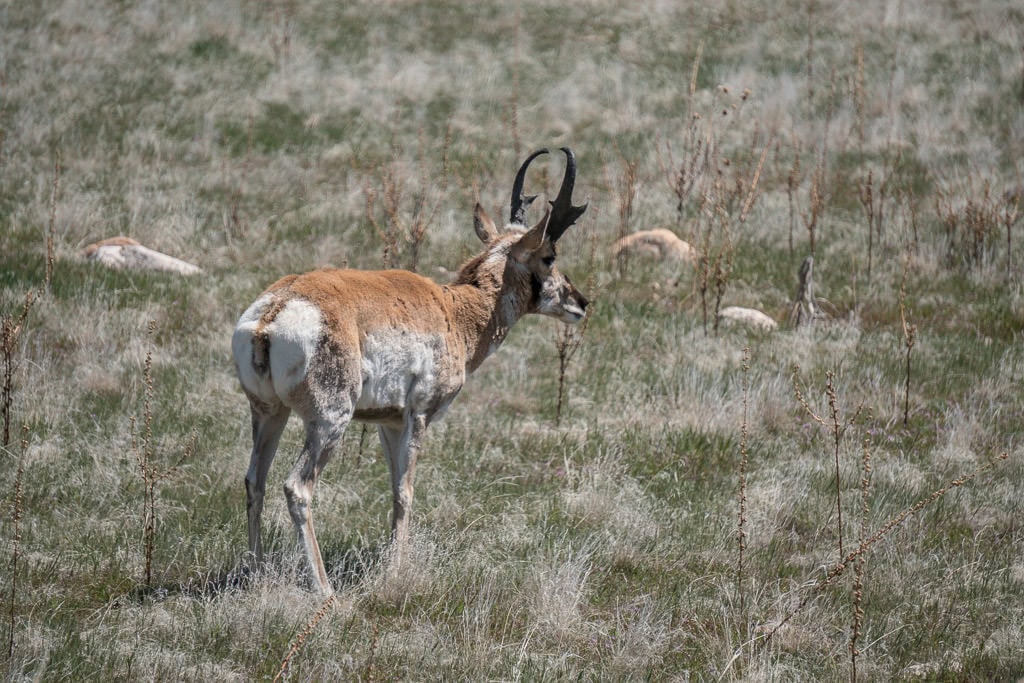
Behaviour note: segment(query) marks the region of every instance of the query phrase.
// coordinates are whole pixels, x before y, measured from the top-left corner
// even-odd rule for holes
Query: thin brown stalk
[[[692,120],[694,111],[693,108],[693,102],[696,90],[700,64],[704,47],[704,42],[702,39],[698,44],[691,71],[691,76],[688,91],[688,100],[690,112],[690,119]]]
[[[1015,224],[1020,216],[1020,207],[1022,195],[1024,190],[1019,190],[1008,195],[1004,204],[1000,216],[1005,229],[1006,241],[1006,277],[1008,283],[1012,278],[1012,231]]]
[[[152,350],[147,352],[144,364],[144,384],[143,417],[141,434],[136,435],[136,416],[130,416],[132,450],[135,454],[143,487],[143,525],[144,587],[149,588],[152,584],[153,563],[157,525],[157,515],[156,502],[158,485],[163,481],[173,476],[183,464],[196,453],[198,442],[198,433],[193,431],[189,441],[177,459],[168,466],[162,466],[157,462],[153,434],[153,400],[155,393],[155,384],[152,374]],[[155,331],[155,321],[149,321],[149,335],[153,335]]]
[[[907,265],[905,261],[901,282],[899,296],[899,306],[902,332],[904,336],[905,361],[904,401],[903,422],[904,428],[909,424],[909,399],[911,379],[911,354],[916,342],[916,326],[908,322],[905,302],[906,294]]]
[[[850,418],[844,421],[841,417],[837,394],[834,382],[834,374],[831,370],[826,373],[826,394],[830,410],[830,414],[827,420],[814,411],[800,389],[799,384],[799,367],[794,365],[792,379],[796,400],[810,417],[827,431],[832,438],[834,462],[838,539],[840,558],[844,553],[841,488],[841,474],[839,456],[842,439],[851,424],[857,420],[863,407],[862,403]]]
[[[11,661],[14,655],[15,645],[17,599],[19,566],[21,551],[21,529],[20,524],[23,514],[23,490],[24,470],[29,441],[29,428],[26,423],[22,428],[22,439],[16,468],[13,499],[12,504],[12,549],[10,573],[10,590],[8,606],[8,639],[7,660]]]
[[[582,345],[590,316],[586,315],[582,321],[576,325],[563,324],[555,336],[555,342],[559,363],[558,387],[555,420],[555,425],[559,427],[567,395],[568,371],[570,363]]]
[[[700,228],[700,221],[707,220],[706,225],[703,230],[699,255],[696,284],[700,295],[703,331],[706,337],[708,334],[708,292],[712,279],[712,262],[711,258],[712,244],[712,236],[714,228],[715,218],[713,214],[714,209],[709,207],[711,200],[707,193],[702,193],[701,205],[697,215],[698,232]],[[705,213],[712,213],[711,218],[706,217]]]
[[[387,269],[393,268],[393,256],[398,250],[398,241],[396,233],[378,221],[376,208],[379,197],[377,191],[367,185],[364,191],[366,212],[368,220],[376,233],[383,243],[382,262],[382,268]]]
[[[62,170],[61,163],[61,156],[58,150],[54,164],[54,171],[51,189],[49,219],[46,236],[46,262],[44,279],[46,291],[49,291],[50,287],[55,260],[56,211],[60,180]]]
[[[717,255],[715,261],[713,275],[715,290],[715,296],[713,316],[713,330],[716,337],[718,336],[720,323],[719,313],[721,309],[721,304],[729,282],[732,272],[734,252],[734,248],[726,231],[725,243]]]
[[[849,646],[851,661],[851,682],[855,683],[857,679],[857,660],[861,653],[858,644],[864,617],[863,602],[863,592],[866,555],[862,554],[856,559],[854,566],[853,607],[851,634]],[[866,438],[862,447],[861,506],[861,516],[858,537],[858,547],[862,546],[867,538],[869,515],[871,468],[871,452]]]
[[[362,680],[370,683],[375,679],[376,663],[376,654],[379,641],[379,628],[375,621],[372,628],[372,636],[366,661],[364,667],[364,673]]]
[[[793,164],[789,171],[787,178],[787,192],[789,212],[789,229],[788,240],[789,254],[792,259],[794,253],[794,236],[796,225],[796,221],[797,211],[795,201],[797,187],[799,183],[800,165],[800,154],[799,145],[794,151]]]
[[[855,48],[855,73],[853,83],[853,97],[856,116],[856,130],[859,150],[862,155],[865,142],[865,125],[866,109],[864,45],[858,42]]]
[[[403,175],[397,157],[380,171],[378,178],[381,189],[371,188],[368,181],[364,191],[366,212],[368,221],[383,243],[383,268],[403,267],[415,272],[418,266],[423,244],[429,227],[433,221],[447,186],[447,178],[444,172],[439,180],[431,178],[426,162],[424,132],[420,130],[419,188],[407,193],[407,180]],[[444,142],[445,147],[442,152],[443,170],[447,169],[447,158],[451,135],[450,126]]]
[[[823,577],[813,584],[796,606],[786,613],[783,617],[764,637],[762,644],[767,643],[784,626],[799,613],[825,588],[833,584],[855,560],[865,554],[871,547],[884,538],[896,527],[902,524],[905,520],[953,489],[964,485],[993,468],[999,462],[1008,458],[1008,453],[1004,452],[967,475],[954,479],[888,521],[879,529],[860,543],[857,549],[852,551]]]
[[[616,194],[618,206],[618,238],[623,238],[629,234],[629,227],[633,212],[633,208],[638,192],[637,162],[632,160],[623,160],[624,167],[616,187]]]
[[[308,637],[312,634],[317,625],[329,611],[336,601],[336,595],[332,593],[321,605],[320,607],[296,638],[282,662],[279,671],[273,679],[274,683],[283,680],[292,659],[300,651]]]
[[[826,376],[826,392],[830,409],[831,425],[831,432],[834,444],[834,463],[837,518],[838,543],[840,556],[844,553],[843,538],[843,525],[841,495],[841,484],[839,456],[841,440],[845,428],[840,419],[840,413],[834,383],[834,373],[830,370]]]
[[[739,596],[740,610],[746,624],[746,615],[745,594],[743,588],[744,558],[746,546],[747,533],[746,528],[746,495],[748,456],[748,416],[750,381],[749,375],[750,367],[750,347],[744,347],[742,365],[743,373],[743,410],[742,414],[738,492],[737,550],[738,548],[736,573],[737,591]]]
[[[767,157],[768,151],[772,143],[772,139],[770,138],[763,149],[749,187],[739,216],[738,223],[744,224],[753,205],[757,197],[757,190],[761,174]]]
[[[867,221],[868,231],[867,272],[867,277],[869,284],[871,279],[873,259],[873,246],[875,211],[875,200],[873,172],[869,170],[866,180],[859,186],[859,199]]]
[[[910,197],[909,193],[900,188],[898,195],[899,201],[904,209],[905,223],[909,222],[911,230],[911,238],[910,249],[912,254],[916,255],[919,251],[919,206],[918,201]]]
[[[34,289],[26,293],[21,312],[18,316],[3,316],[0,320],[0,351],[3,357],[3,377],[2,396],[0,396],[0,412],[3,422],[2,442],[0,446],[5,448],[10,445],[10,427],[13,403],[15,360],[17,352],[18,341],[28,315],[37,295]]]
[[[814,257],[816,250],[817,228],[825,208],[825,196],[824,191],[825,178],[824,159],[822,154],[818,159],[811,177],[811,183],[808,194],[808,206],[806,211],[801,212],[805,228],[808,234],[810,255]]]

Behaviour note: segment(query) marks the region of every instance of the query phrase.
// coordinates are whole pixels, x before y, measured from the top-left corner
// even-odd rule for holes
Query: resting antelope
[[[390,470],[393,498],[392,535],[397,563],[408,538],[416,458],[427,427],[446,412],[470,373],[498,349],[519,317],[536,312],[573,324],[583,319],[588,301],[555,266],[556,242],[588,207],[571,205],[576,169],[572,150],[561,148],[568,160],[559,193],[541,220],[528,230],[524,227],[526,210],[535,197],[522,195],[527,166],[546,149],[533,153],[521,166],[513,183],[510,225],[501,233],[478,203],[474,212],[474,228],[485,249],[462,266],[453,284],[443,286],[409,271],[322,270],[286,276],[271,285],[241,316],[231,342],[238,377],[251,406],[253,446],[246,478],[249,551],[259,565],[262,561],[260,523],[267,475],[291,411],[302,419],[306,433],[304,445],[284,485],[288,508],[306,555],[313,582],[325,594],[332,592],[313,528],[311,501],[316,481],[350,420],[375,423]]]

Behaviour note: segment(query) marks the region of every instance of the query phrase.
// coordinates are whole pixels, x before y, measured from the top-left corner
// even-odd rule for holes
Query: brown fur
[[[84,255],[88,258],[92,256],[99,248],[106,246],[138,246],[141,244],[136,240],[126,236],[116,236],[114,237],[105,239],[89,245],[83,251]]]
[[[682,240],[671,231],[663,228],[635,232],[620,239],[613,246],[613,255],[618,258],[628,255],[634,255],[667,260],[695,263],[697,258],[696,252],[690,244]]]

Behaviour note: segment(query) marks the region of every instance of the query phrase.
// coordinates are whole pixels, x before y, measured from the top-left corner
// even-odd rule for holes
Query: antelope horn
[[[551,202],[552,207],[551,216],[548,223],[547,234],[552,243],[556,242],[565,231],[569,227],[587,210],[588,203],[578,206],[572,205],[572,196],[576,174],[576,168],[575,157],[571,149],[563,146],[560,150],[565,153],[567,157],[566,168],[560,190],[555,200]]]
[[[513,184],[510,208],[510,223],[517,225],[525,225],[527,210],[537,195],[525,196],[522,194],[525,177],[528,167],[533,160],[538,156],[548,153],[548,149],[544,148],[534,152],[525,160],[517,173]]]

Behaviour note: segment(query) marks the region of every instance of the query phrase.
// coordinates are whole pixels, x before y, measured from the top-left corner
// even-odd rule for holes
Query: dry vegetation
[[[1024,260],[1020,204],[1024,199],[1024,13],[1015,1],[840,3],[834,2],[577,3],[95,2],[9,2],[0,12],[0,305],[3,322],[3,420],[0,479],[6,677],[19,680],[374,680],[1013,680],[1024,675],[1024,446]],[[470,208],[478,197],[493,213],[505,205],[513,171],[530,148],[566,144],[578,152],[577,196],[592,208],[560,245],[560,263],[595,301],[584,337],[565,336],[552,320],[526,320],[470,382],[421,454],[411,561],[397,576],[381,570],[391,505],[375,434],[352,429],[317,490],[320,544],[339,594],[324,605],[306,587],[282,495],[268,495],[268,573],[243,572],[248,412],[229,361],[229,334],[243,306],[279,275],[325,265],[408,266],[442,280],[474,249]],[[83,246],[119,234],[201,266],[196,277],[108,270],[81,258]],[[698,250],[694,263],[615,259],[611,245],[629,233],[667,228]],[[813,254],[815,291],[833,315],[797,329],[785,325],[802,261]],[[764,310],[782,325],[772,332],[715,323],[728,305]],[[561,168],[538,164],[530,182],[552,189]],[[302,428],[290,426],[279,457],[297,454]],[[280,464],[268,490],[280,491]]]

